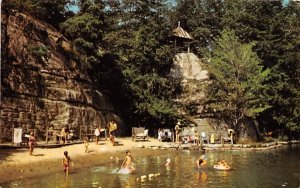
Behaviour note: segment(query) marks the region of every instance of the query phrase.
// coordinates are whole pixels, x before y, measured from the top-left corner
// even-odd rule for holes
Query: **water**
[[[0,185],[0,187],[30,187],[34,188],[47,187],[76,187],[104,187],[165,187],[211,187],[215,188],[222,187],[241,187],[245,188],[262,187],[266,188],[283,187],[300,188],[300,147],[287,147],[274,150],[258,151],[212,151],[205,154],[208,162],[206,168],[203,170],[196,169],[195,161],[201,154],[197,151],[179,151],[175,154],[153,156],[149,157],[139,158],[135,161],[137,169],[136,174],[121,174],[117,172],[120,165],[112,164],[105,166],[97,166],[78,170],[72,173],[67,177],[62,173],[56,173],[45,176],[10,182]],[[217,171],[211,167],[221,159],[225,159],[232,168],[230,171]],[[135,180],[143,175],[152,174],[160,173],[160,176],[155,177],[150,180],[148,179],[142,182]],[[171,158],[171,164],[168,169],[164,164],[167,158]]]

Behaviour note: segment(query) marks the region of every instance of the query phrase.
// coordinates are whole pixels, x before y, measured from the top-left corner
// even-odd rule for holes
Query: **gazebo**
[[[177,28],[175,28],[172,32],[172,37],[174,38],[175,48],[176,52],[177,50],[177,46],[179,46],[184,47],[187,43],[187,50],[189,54],[190,50],[190,42],[195,39],[186,31],[180,26],[180,22],[179,20]]]

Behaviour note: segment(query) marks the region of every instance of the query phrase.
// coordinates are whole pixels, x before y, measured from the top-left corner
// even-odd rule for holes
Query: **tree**
[[[123,106],[122,111],[127,119],[132,122],[142,123],[146,125],[152,126],[164,121],[174,115],[174,111],[168,97],[172,94],[172,82],[165,77],[169,71],[172,61],[171,45],[169,43],[168,35],[171,30],[170,24],[168,24],[167,15],[168,12],[165,1],[157,0],[146,1],[128,0],[122,1],[107,1],[108,5],[105,23],[110,26],[106,28],[104,36],[104,43],[105,47],[110,53],[115,55],[115,64],[114,68],[121,74],[118,75],[114,74],[114,76],[123,81],[118,84],[108,86],[110,92],[109,96],[121,106]],[[103,79],[100,83],[106,83]],[[101,73],[104,69],[98,71]]]
[[[271,112],[274,118],[281,126],[285,127],[289,130],[295,132],[300,132],[300,105],[300,50],[300,5],[294,2],[290,2],[281,15],[284,20],[283,25],[281,26],[284,33],[281,37],[280,44],[281,55],[279,56],[277,65],[273,68],[272,75],[270,82],[270,87],[268,92],[272,94],[270,98],[270,103],[274,106]]]
[[[74,15],[74,12],[73,12],[68,8],[75,3],[75,0],[21,0],[23,1],[17,0],[5,0],[1,6],[6,10],[11,10],[13,9],[22,12],[26,12],[37,18],[47,22],[58,28],[58,25]]]
[[[233,31],[228,30],[224,30],[213,46],[212,51],[208,59],[207,65],[212,77],[212,82],[208,85],[207,103],[207,107],[213,110],[214,113],[219,115],[220,118],[224,119],[234,128],[238,128],[239,121],[244,117],[254,117],[261,112],[268,108],[267,102],[264,97],[263,90],[263,81],[267,78],[269,70],[268,69],[264,71],[259,58],[252,50],[253,44],[241,44]]]

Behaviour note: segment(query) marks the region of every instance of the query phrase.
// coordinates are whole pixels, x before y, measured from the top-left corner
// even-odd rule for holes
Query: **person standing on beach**
[[[180,128],[181,123],[179,122],[178,121],[175,127],[175,135],[176,139],[175,139],[177,143],[179,142],[179,138]]]
[[[69,173],[71,163],[72,162],[70,156],[69,158],[68,153],[66,150],[64,153],[64,157],[62,161],[63,167],[64,167],[64,171],[66,174],[67,176]],[[72,164],[73,166],[73,163]]]
[[[85,137],[84,139],[85,153],[88,153],[88,147],[89,145],[88,141],[88,137]]]
[[[117,145],[116,144],[115,141],[114,132],[117,128],[117,125],[113,120],[109,122],[107,126],[108,127],[110,140],[113,146]]]
[[[36,140],[34,136],[34,132],[30,132],[28,145],[29,147],[29,153],[32,157],[33,153],[32,155],[34,148],[35,142]]]
[[[94,132],[96,143],[96,145],[98,145],[100,133],[100,128],[98,127],[97,126]]]

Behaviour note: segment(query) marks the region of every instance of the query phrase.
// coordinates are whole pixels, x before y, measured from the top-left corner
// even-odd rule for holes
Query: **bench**
[[[145,127],[132,127],[132,140],[134,141],[138,141],[136,140],[141,139],[146,140],[146,139],[148,136],[148,131],[149,130],[145,129]]]
[[[62,129],[48,129],[46,132],[46,143],[47,143],[51,140],[55,142],[62,142],[64,137],[65,137],[65,135],[62,135],[61,133]],[[75,130],[71,130],[73,129],[69,130],[70,131],[69,135],[66,135],[66,139],[68,141],[73,139]]]
[[[81,135],[81,139],[85,137],[86,137],[90,140],[94,140],[92,139],[96,138],[95,133],[96,127],[94,128],[90,128],[83,131],[82,131]],[[99,138],[101,138],[101,134],[105,133],[104,134],[104,137],[106,141],[107,139],[107,129],[103,128],[100,128],[100,133]]]

